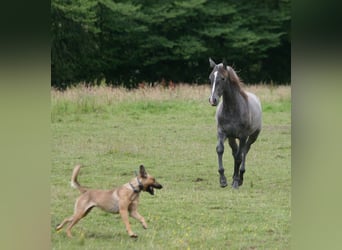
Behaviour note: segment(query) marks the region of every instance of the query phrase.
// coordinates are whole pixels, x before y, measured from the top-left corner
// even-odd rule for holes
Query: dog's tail
[[[79,171],[80,171],[81,165],[76,165],[73,171],[71,179],[71,185],[73,188],[77,188],[81,193],[83,193],[87,191],[87,188],[84,187],[80,185],[80,184],[77,179]]]

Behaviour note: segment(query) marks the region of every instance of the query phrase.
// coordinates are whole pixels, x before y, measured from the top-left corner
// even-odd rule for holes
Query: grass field
[[[129,91],[119,88],[98,87],[94,88],[76,87],[65,92],[51,91],[52,166],[51,173],[51,237],[53,249],[227,249],[290,249],[291,189],[291,86],[247,86],[246,89],[255,93],[260,97],[263,108],[263,130],[247,156],[245,182],[237,191],[229,187],[222,189],[219,185],[219,175],[217,170],[215,109],[208,104],[209,86],[195,86],[181,85],[171,89],[159,87],[141,89]],[[146,168],[165,187],[152,196],[147,193],[141,193],[139,212],[146,218],[149,228],[145,231],[137,221],[130,219],[133,231],[140,236],[137,240],[131,239],[126,233],[124,225],[119,215],[112,215],[95,209],[73,228],[74,239],[67,238],[64,230],[57,233],[53,228],[66,217],[72,214],[75,199],[79,192],[70,187],[70,178],[73,167],[78,163],[83,163],[79,179],[81,183],[89,187],[105,189],[124,184],[130,180],[140,164],[144,164]],[[227,142],[223,158],[226,175],[229,180],[233,172],[233,159]]]

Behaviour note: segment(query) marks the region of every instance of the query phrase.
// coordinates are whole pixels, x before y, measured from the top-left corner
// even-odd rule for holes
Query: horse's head
[[[210,58],[209,57],[209,61],[210,65],[213,69],[209,76],[209,79],[211,83],[211,94],[209,98],[209,102],[212,106],[216,106],[219,102],[220,97],[222,96],[223,92],[224,85],[228,79],[229,73],[228,75],[228,70],[225,60],[223,63],[217,64]]]

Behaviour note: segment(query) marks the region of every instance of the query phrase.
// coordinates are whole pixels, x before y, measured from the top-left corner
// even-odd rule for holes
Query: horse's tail
[[[83,193],[87,191],[87,188],[86,188],[82,186],[81,185],[78,181],[77,179],[81,166],[82,165],[76,165],[73,171],[71,179],[71,185],[73,188],[77,188],[81,193]]]

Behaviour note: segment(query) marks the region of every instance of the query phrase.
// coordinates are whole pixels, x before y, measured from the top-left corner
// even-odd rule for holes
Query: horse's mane
[[[246,99],[248,98],[246,93],[245,92],[242,88],[243,84],[241,80],[238,76],[233,68],[229,66],[227,66],[228,75],[230,83],[234,85],[238,90],[242,96]]]

